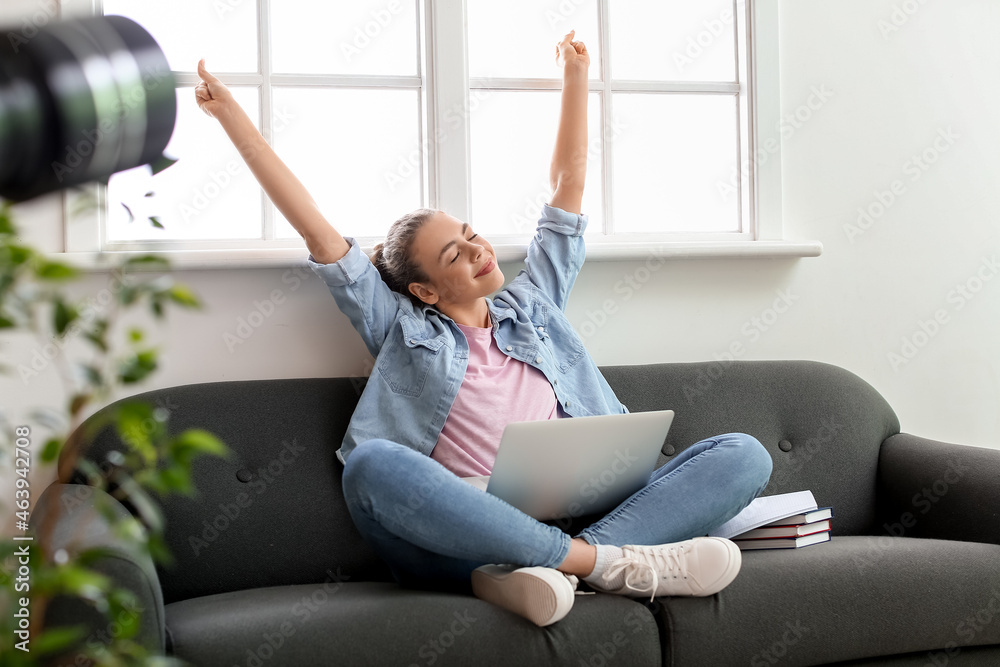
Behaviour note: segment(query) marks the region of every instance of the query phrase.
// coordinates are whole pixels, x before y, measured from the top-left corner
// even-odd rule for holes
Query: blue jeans
[[[343,490],[350,516],[365,539],[386,562],[399,583],[420,586],[429,582],[468,581],[472,570],[489,562],[555,568],[567,557],[572,537],[552,522],[540,522],[498,498],[470,485],[433,459],[405,446],[381,438],[362,442],[347,459],[343,475]],[[703,535],[736,515],[764,490],[771,474],[772,460],[765,448],[752,436],[734,432],[701,441],[689,447],[651,474],[647,485],[575,535],[591,544],[624,545],[651,545],[675,542]]]

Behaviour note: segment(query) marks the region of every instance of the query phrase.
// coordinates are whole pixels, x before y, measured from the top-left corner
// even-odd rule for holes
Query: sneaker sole
[[[512,571],[492,564],[475,569],[471,575],[471,584],[476,597],[501,607],[530,620],[538,626],[546,626],[561,620],[572,608],[574,597],[572,586],[562,573],[549,568],[537,567],[520,568]]]

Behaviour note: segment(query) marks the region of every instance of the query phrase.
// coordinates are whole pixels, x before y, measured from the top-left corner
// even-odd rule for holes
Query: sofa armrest
[[[899,536],[920,537],[1000,544],[1000,450],[944,443],[903,433],[888,437],[881,446],[878,465],[878,532]]]
[[[152,655],[164,655],[166,642],[165,614],[162,589],[150,554],[126,548],[115,536],[110,523],[100,511],[101,505],[112,507],[115,520],[131,516],[121,503],[101,489],[81,484],[64,484],[56,482],[45,489],[31,513],[30,526],[36,536],[54,505],[59,509],[51,540],[52,550],[66,549],[72,559],[82,551],[99,548],[108,550],[87,566],[110,578],[117,587],[129,590],[136,598],[137,606],[134,611],[140,619],[140,628],[131,640],[146,648]],[[44,629],[81,625],[85,627],[87,634],[75,651],[87,646],[108,645],[113,638],[108,631],[109,623],[124,619],[109,619],[91,605],[76,597],[56,596],[49,601],[45,614]],[[74,654],[71,648],[60,660]]]

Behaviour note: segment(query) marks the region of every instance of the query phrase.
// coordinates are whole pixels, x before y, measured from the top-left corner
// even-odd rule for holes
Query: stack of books
[[[797,548],[830,541],[830,522],[832,515],[832,507],[818,507],[810,490],[757,498],[735,517],[709,534],[732,539],[742,550],[789,548]]]

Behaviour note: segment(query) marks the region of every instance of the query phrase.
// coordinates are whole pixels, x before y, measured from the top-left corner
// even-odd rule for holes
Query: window
[[[126,15],[145,26],[162,45],[178,82],[178,120],[167,154],[180,161],[154,177],[146,166],[113,176],[107,187],[97,185],[98,214],[66,221],[68,251],[156,250],[242,253],[249,264],[302,258],[305,245],[265,196],[219,124],[199,111],[192,93],[200,57],[230,89],[276,151],[305,184],[331,223],[369,248],[401,214],[421,206],[442,208],[488,235],[503,260],[522,256],[542,204],[551,198],[548,173],[559,115],[561,72],[555,62],[555,43],[572,28],[591,54],[588,171],[583,210],[591,218],[587,234],[590,256],[623,256],[654,244],[734,243],[745,248],[762,239],[780,239],[780,217],[767,224],[757,213],[756,186],[750,44],[754,18],[742,0],[708,0],[698,3],[658,0],[373,0],[327,3],[316,0],[149,0],[64,0],[64,10]],[[776,0],[758,0],[768,14],[763,23],[776,30]],[[765,197],[780,203],[780,179],[774,179]],[[154,215],[162,229],[147,222]]]

